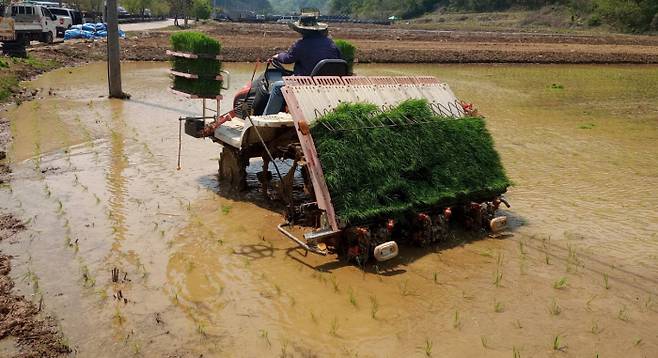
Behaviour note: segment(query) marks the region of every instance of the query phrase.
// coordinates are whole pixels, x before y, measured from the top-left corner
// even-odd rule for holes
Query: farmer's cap
[[[292,22],[289,23],[290,28],[297,32],[303,34],[307,34],[315,32],[326,32],[329,26],[325,23],[318,22],[318,18],[320,14],[319,10],[315,9],[302,9],[298,21]]]

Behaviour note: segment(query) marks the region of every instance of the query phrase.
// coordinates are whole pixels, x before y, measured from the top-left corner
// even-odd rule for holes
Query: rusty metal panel
[[[344,77],[343,80],[345,84],[350,85],[370,85],[372,84],[369,79],[369,77],[361,76],[352,76],[348,77]]]
[[[320,86],[327,85],[341,85],[344,83],[341,77],[337,76],[314,76],[313,79],[316,85]]]
[[[304,113],[303,109],[307,104],[299,101],[291,86],[287,87],[285,85],[282,89],[285,98],[295,126],[305,158],[309,172],[312,181],[318,207],[326,212],[328,221],[333,231],[338,229],[338,225],[333,207],[320,162],[318,158],[314,142],[310,134],[306,130],[300,129],[300,122],[302,127],[308,128],[308,120]],[[308,89],[305,85],[300,87]]]
[[[2,14],[0,14],[0,40],[5,41],[11,41],[15,40],[15,20],[10,17],[2,17]]]
[[[289,86],[314,85],[314,81],[313,81],[312,77],[298,76],[285,76],[287,77],[283,77],[284,83]]]

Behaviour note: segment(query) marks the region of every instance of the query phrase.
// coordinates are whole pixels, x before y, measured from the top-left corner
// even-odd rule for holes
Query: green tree
[[[75,2],[77,6],[80,10],[100,13],[101,11],[102,13],[104,1],[102,0],[79,0]]]
[[[575,16],[586,16],[592,14],[592,23],[604,22],[620,30],[630,32],[644,32],[650,30],[658,30],[658,0],[515,0],[328,0],[330,13],[348,15],[356,17],[368,17],[383,18],[393,15],[405,18],[415,17],[434,10],[440,6],[456,11],[502,11],[511,8],[536,9],[549,5],[560,5],[565,7]]]
[[[658,12],[658,0],[595,0],[596,12],[606,21],[622,31],[633,32],[643,32],[649,30],[652,21]]]
[[[271,7],[273,12],[277,14],[284,14],[297,13],[302,8],[310,7],[313,8],[317,8],[323,13],[327,12],[330,1],[326,0],[270,0]]]
[[[149,8],[154,16],[165,16],[171,13],[171,7],[170,3],[162,1],[154,1]]]
[[[193,0],[192,7],[192,12],[193,16],[197,19],[208,19],[212,13],[212,9],[211,0]]]
[[[154,3],[154,0],[122,0],[120,3],[126,10],[132,14],[138,14],[143,17],[145,9],[150,9]]]

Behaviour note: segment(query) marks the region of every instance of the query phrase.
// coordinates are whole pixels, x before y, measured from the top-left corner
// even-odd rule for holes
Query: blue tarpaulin
[[[64,36],[64,40],[73,39],[87,39],[102,38],[107,37],[107,25],[104,23],[87,23],[80,25],[73,25],[70,29],[66,30]],[[119,36],[123,39],[125,36],[125,32],[119,29]]]

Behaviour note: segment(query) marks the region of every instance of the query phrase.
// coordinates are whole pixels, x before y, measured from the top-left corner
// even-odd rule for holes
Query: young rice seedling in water
[[[494,301],[494,311],[497,313],[502,313],[504,310],[504,304],[502,302],[498,301]]]
[[[379,304],[375,296],[370,296],[371,308],[371,318],[373,319],[377,319],[376,316],[377,313],[379,308]]]
[[[560,314],[562,311],[561,307],[560,306],[555,298],[554,297],[550,305],[549,306],[549,311],[552,315],[556,316]]]
[[[427,357],[431,357],[432,353],[432,349],[433,345],[432,341],[428,338],[425,341],[424,345],[422,348],[423,351],[425,356]]]
[[[558,335],[556,335],[553,340],[553,350],[558,351],[562,351],[567,348],[561,344],[560,336]]]
[[[627,322],[630,320],[630,316],[627,310],[626,306],[622,306],[618,313],[618,318],[623,321],[626,322]]]
[[[353,290],[350,286],[349,293],[349,302],[356,308],[358,308],[358,304]]]
[[[496,287],[500,287],[502,282],[503,274],[502,270],[503,256],[499,253],[498,252],[497,259],[496,269],[494,277],[494,282],[493,282]]]
[[[597,321],[593,321],[592,324],[591,330],[590,330],[592,334],[598,335],[602,330],[599,326]]]
[[[265,340],[266,343],[269,349],[271,346],[271,342],[269,338],[269,334],[268,331],[261,329],[259,332],[260,337]]]
[[[338,318],[336,317],[331,321],[330,334],[333,336],[337,336],[337,332],[339,324],[338,323]]]
[[[567,284],[567,277],[561,277],[560,279],[554,282],[553,287],[556,289],[562,289],[566,288]]]
[[[461,321],[461,320],[458,309],[457,311],[456,309],[455,312],[453,322],[453,328],[458,329],[460,329],[462,324]]]
[[[485,336],[481,336],[481,340],[482,346],[486,349],[490,348],[489,347],[488,345],[487,338]]]
[[[519,349],[515,346],[513,346],[513,358],[519,358],[521,357]]]

